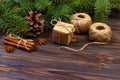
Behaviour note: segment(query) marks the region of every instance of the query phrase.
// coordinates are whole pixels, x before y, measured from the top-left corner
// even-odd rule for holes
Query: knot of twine
[[[66,49],[72,51],[73,51],[77,52],[82,50],[86,47],[91,44],[107,44],[111,38],[111,36],[112,32],[110,27],[104,23],[95,23],[91,25],[89,30],[89,34],[90,40],[94,41],[96,42],[91,42],[86,44],[82,47],[79,49],[74,49],[69,47],[63,46],[62,46],[59,48]]]
[[[81,34],[85,33],[89,30],[89,26],[90,27],[92,23],[92,19],[91,18],[88,14],[84,13],[75,13],[77,14],[73,14],[71,17],[71,21],[70,22],[74,25],[75,29],[75,33],[80,33]]]
[[[31,39],[24,39],[18,36],[13,34],[9,34],[10,38],[12,36],[19,40],[17,44],[17,47],[19,47],[21,42],[25,43],[23,44],[28,51],[27,42],[30,41],[34,41]]]

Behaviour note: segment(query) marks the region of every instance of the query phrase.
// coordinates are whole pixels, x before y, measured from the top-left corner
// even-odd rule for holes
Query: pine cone
[[[25,19],[25,20],[29,21],[29,26],[30,32],[29,37],[36,37],[42,33],[44,29],[44,24],[45,20],[44,19],[40,19],[40,16],[43,14],[36,12],[38,11],[31,11],[27,14],[30,14],[26,16]]]

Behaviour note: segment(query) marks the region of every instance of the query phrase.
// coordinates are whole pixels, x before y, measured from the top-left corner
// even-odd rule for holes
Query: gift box
[[[66,45],[68,46],[72,40],[74,35],[74,31],[75,31],[74,25],[70,24],[65,22],[57,21],[56,25],[55,23],[54,26],[52,34],[52,41],[59,44]]]

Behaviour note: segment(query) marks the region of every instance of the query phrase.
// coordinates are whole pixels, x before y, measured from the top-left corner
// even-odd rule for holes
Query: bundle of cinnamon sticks
[[[5,44],[14,46],[28,51],[33,51],[31,50],[35,49],[35,43],[31,40],[23,39],[17,36],[13,35],[7,35],[4,37],[4,41],[3,41]]]

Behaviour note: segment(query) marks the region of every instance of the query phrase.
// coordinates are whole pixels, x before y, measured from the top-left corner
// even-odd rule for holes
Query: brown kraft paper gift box
[[[59,44],[66,45],[68,46],[72,40],[74,35],[74,31],[75,31],[74,25],[67,23],[59,21],[58,21],[54,26],[52,34],[52,41]]]

